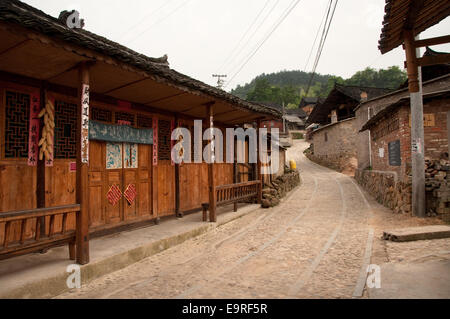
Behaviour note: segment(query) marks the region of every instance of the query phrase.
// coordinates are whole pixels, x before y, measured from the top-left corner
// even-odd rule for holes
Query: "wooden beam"
[[[121,85],[112,89],[110,89],[102,93],[103,94],[105,95],[113,92],[117,90],[122,89],[129,86],[142,82],[149,79],[148,77],[144,77],[144,78]]]
[[[28,42],[30,41],[30,39],[26,39],[26,40],[20,42],[0,52],[0,56],[5,54],[13,50],[22,46]]]
[[[209,202],[210,222],[217,222],[216,207],[216,200],[215,183],[214,160],[215,162],[214,155],[213,143],[212,139],[213,137],[211,134],[210,147],[210,162],[208,165],[208,173],[209,195]],[[214,128],[214,114],[213,103],[207,105],[207,112],[209,123],[209,128]]]
[[[86,150],[88,153],[89,143],[86,145],[82,145],[83,131],[83,112],[89,114],[89,68],[86,63],[82,63],[79,67],[79,83],[78,104],[77,139],[76,194],[77,203],[80,203],[80,211],[77,215],[76,222],[76,257],[77,263],[83,265],[89,263],[89,196],[88,173],[89,162],[86,163]],[[83,91],[87,89],[87,92]]]
[[[178,93],[173,95],[167,96],[163,98],[161,98],[154,100],[144,103],[145,104],[155,103],[158,102],[173,98],[179,96],[187,94],[187,92],[181,92],[183,93]]]
[[[418,40],[414,42],[414,45],[416,48],[421,47],[430,46],[448,43],[450,42],[450,35],[445,35],[447,36],[433,37],[435,38],[424,39]]]
[[[444,54],[436,56],[425,56],[417,59],[417,62],[418,66],[428,66],[442,64],[450,63],[450,54],[448,53],[446,54]]]

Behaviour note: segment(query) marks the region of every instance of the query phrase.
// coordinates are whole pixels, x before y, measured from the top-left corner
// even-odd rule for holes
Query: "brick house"
[[[371,192],[381,203],[397,212],[411,213],[411,148],[416,146],[411,145],[410,97],[406,88],[361,104],[356,110],[358,130],[358,169],[355,174],[358,182]],[[426,163],[426,175],[427,207],[428,213],[449,214],[450,210],[448,206],[450,202],[450,185],[446,179],[447,171],[450,167],[448,160],[449,151],[448,136],[449,131],[447,118],[450,114],[450,74],[423,82],[424,122],[424,150],[418,150],[424,152]],[[431,78],[432,74],[424,67],[424,74]]]

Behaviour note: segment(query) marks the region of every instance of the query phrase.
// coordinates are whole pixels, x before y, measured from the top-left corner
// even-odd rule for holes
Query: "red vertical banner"
[[[40,96],[39,92],[37,92],[32,94],[31,99],[30,107],[29,128],[29,138],[28,145],[29,143],[28,152],[28,166],[37,166],[38,157],[39,149],[38,145],[39,141],[40,125],[39,112],[40,114]]]
[[[84,84],[82,85],[81,106],[81,146],[81,162],[87,164],[89,163],[89,115],[90,93],[90,89],[89,85]]]
[[[46,143],[47,141],[48,158],[45,159],[45,166],[48,167],[53,167],[54,161],[54,138],[55,126],[54,128],[55,120],[55,101],[54,97],[48,96],[47,102],[46,105],[46,113],[48,114],[52,113],[49,117],[49,123],[50,121],[53,123],[53,127],[48,127],[48,131],[50,132],[47,136]],[[52,105],[47,105],[50,103]]]
[[[152,122],[153,120],[153,166],[157,166],[158,164],[158,119],[157,117],[153,117]]]
[[[170,133],[172,136],[172,134],[175,129],[175,121],[173,118],[171,121],[171,128]],[[175,141],[171,139],[171,146],[170,148],[172,152],[172,150],[175,144]],[[174,166],[175,164],[175,162],[173,160],[172,155],[171,158],[171,165]],[[171,151],[170,153],[171,154]]]

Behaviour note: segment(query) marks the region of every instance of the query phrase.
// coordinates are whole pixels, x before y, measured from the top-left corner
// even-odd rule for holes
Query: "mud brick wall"
[[[313,149],[312,153],[307,154],[308,158],[319,164],[339,171],[343,171],[345,170],[353,172],[356,167],[356,138],[357,134],[356,125],[356,118],[346,120],[325,126],[315,131],[314,132],[312,138]]]

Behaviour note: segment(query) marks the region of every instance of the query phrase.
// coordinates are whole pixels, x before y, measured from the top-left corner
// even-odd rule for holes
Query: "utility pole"
[[[228,76],[226,75],[213,74],[212,77],[219,79],[217,81],[217,88],[219,89],[223,89],[223,86],[225,82],[222,78],[226,78]]]
[[[283,122],[283,133],[287,132],[286,131],[285,113],[285,104],[283,100],[282,105],[282,112],[283,120],[282,118]]]
[[[412,169],[412,206],[413,214],[418,217],[426,217],[425,206],[425,174],[424,151],[424,135],[423,112],[423,102],[421,76],[421,69],[417,62],[418,54],[418,50],[415,46],[415,41],[412,30],[405,30],[405,36],[404,47],[406,54],[410,96],[411,114],[411,147]]]

